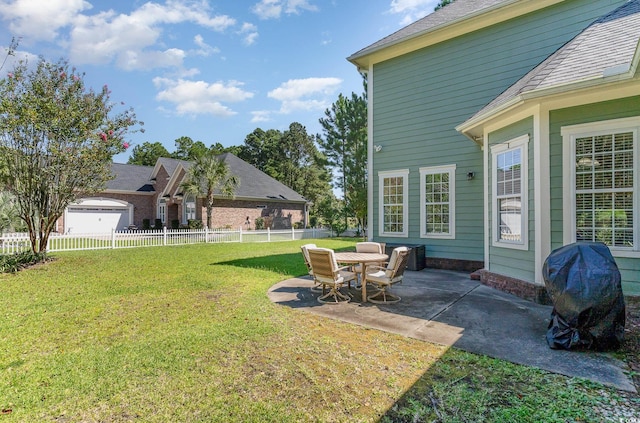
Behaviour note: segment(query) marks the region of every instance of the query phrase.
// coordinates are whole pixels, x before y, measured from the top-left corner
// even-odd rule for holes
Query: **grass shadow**
[[[220,265],[233,266],[243,268],[266,270],[293,276],[302,275],[307,273],[305,265],[301,255],[296,253],[291,253],[287,254],[279,254],[237,259],[227,261],[210,263],[211,266]]]

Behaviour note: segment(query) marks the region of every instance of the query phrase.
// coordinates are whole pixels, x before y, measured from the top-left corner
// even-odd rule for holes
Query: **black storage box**
[[[417,244],[405,244],[387,243],[385,246],[385,252],[390,258],[393,249],[398,247],[405,246],[410,249],[409,258],[407,264],[407,269],[410,270],[417,271],[421,270],[425,268],[425,245]]]

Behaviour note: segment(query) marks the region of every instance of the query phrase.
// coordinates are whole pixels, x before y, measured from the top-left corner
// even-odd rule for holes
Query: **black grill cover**
[[[621,276],[613,257],[605,244],[593,242],[579,242],[562,247],[553,251],[545,261],[543,271],[545,286],[554,306],[546,337],[549,347],[553,349],[563,349],[582,348],[602,350],[618,348],[623,341],[625,320],[625,305],[621,285]]]

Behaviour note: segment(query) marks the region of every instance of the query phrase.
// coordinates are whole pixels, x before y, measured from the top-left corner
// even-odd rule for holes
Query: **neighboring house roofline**
[[[100,192],[103,193],[116,194],[137,195],[143,195],[152,196],[156,194],[156,192],[154,191],[136,191],[122,190],[106,189]]]
[[[233,198],[238,199],[262,201],[283,201],[295,203],[309,203],[306,199],[290,188],[231,153],[223,153],[216,157],[228,165],[230,173],[240,177],[240,184],[236,189]],[[193,162],[174,159],[166,159],[160,158],[153,173],[157,175],[161,167],[164,166],[169,176],[169,180],[164,190],[160,193],[160,197],[171,198],[181,193],[181,185]],[[229,199],[218,192],[214,192],[214,199]],[[182,170],[184,170],[184,175],[180,176]]]
[[[560,3],[567,0],[480,0],[472,1],[458,0],[440,9],[351,55],[346,59],[365,72],[370,65],[384,61],[484,28]]]
[[[477,143],[482,137],[482,127],[485,123],[502,115],[524,107],[528,107],[530,103],[565,94],[588,90],[609,91],[622,85],[631,83],[628,96],[640,94],[640,87],[637,83],[640,58],[640,0],[632,0],[596,21],[550,56],[530,72],[511,86],[468,120],[454,128]]]
[[[178,181],[178,178],[182,170],[184,170],[186,175],[186,170],[182,163],[178,163],[174,169],[173,167],[173,172],[169,172],[169,169],[166,169],[169,175],[169,180],[165,188],[161,194],[164,196],[169,195],[170,197],[175,196],[180,192],[180,182],[183,180]]]
[[[152,183],[149,180],[149,173],[152,168],[148,166],[144,166],[128,164],[115,163],[111,163],[111,171],[113,177],[106,182],[105,191],[113,192],[134,193],[149,193],[153,194],[155,190]]]
[[[260,202],[263,201],[267,203],[280,202],[294,203],[307,204],[312,204],[307,200],[294,200],[283,198],[271,198],[267,197],[263,198],[259,197],[245,197],[236,195],[232,198],[235,200],[243,200]],[[219,199],[231,199],[231,198],[223,196],[214,195],[214,198]]]

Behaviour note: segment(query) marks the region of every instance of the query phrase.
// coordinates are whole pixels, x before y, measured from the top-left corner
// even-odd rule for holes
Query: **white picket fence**
[[[241,228],[237,230],[215,229],[169,229],[165,228],[161,230],[146,230],[116,231],[100,234],[66,234],[52,233],[48,241],[47,252],[82,250],[88,250],[180,245],[202,243],[251,242],[271,242],[323,238],[327,238],[332,235],[330,230],[324,229],[256,230],[246,231]],[[29,237],[27,233],[0,234],[0,254],[9,254],[30,249]]]

